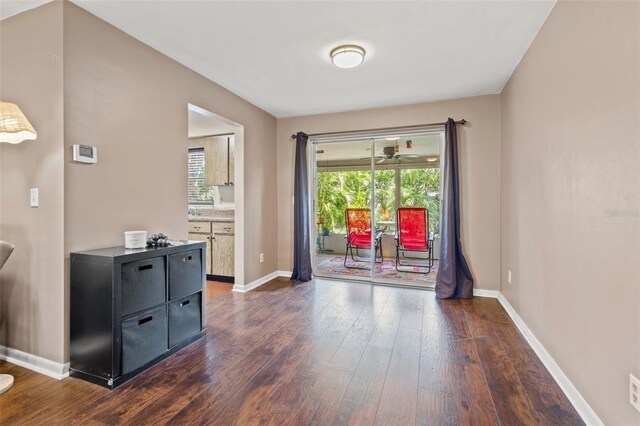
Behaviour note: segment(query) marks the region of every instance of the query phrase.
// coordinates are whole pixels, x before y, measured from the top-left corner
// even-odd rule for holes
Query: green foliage
[[[344,171],[342,172],[318,172],[317,177],[317,213],[318,219],[323,218],[324,226],[334,233],[346,232],[345,215],[346,208],[370,208],[371,186],[370,173],[366,171]],[[407,169],[401,171],[401,185],[400,198],[404,207],[425,207],[429,210],[430,224],[430,232],[438,233],[439,226],[439,212],[440,206],[439,183],[439,169]],[[376,222],[383,221],[395,221],[395,176],[396,170],[388,169],[375,171],[375,214]]]
[[[440,222],[440,170],[436,168],[430,168],[428,169],[411,169],[401,170],[401,203],[403,207],[426,207],[429,213],[429,231],[435,234],[439,234]]]
[[[375,221],[394,221],[395,215],[395,170],[377,170],[375,173]]]

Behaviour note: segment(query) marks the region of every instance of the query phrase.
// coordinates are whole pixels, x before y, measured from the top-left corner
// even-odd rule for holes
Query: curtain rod
[[[440,123],[434,123],[418,125],[399,127],[395,127],[379,128],[359,130],[355,131],[337,132],[333,132],[310,134],[306,136],[311,137],[326,136],[339,135],[346,135],[344,136],[352,135],[360,133],[365,133],[371,132],[396,131],[403,131],[428,127],[441,126],[447,125],[445,121]],[[457,125],[464,125],[468,122],[464,119],[459,120],[453,122]],[[296,139],[297,135],[292,133],[291,139]]]

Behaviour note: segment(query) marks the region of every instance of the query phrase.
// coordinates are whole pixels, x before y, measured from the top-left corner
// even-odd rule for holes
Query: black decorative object
[[[169,238],[169,237],[162,233],[158,233],[160,234],[154,234],[149,238],[147,240],[147,247],[167,247],[171,245]]]

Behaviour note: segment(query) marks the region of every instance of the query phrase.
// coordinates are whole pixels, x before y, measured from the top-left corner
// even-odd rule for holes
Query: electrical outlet
[[[507,280],[510,285],[512,282],[512,275],[511,270],[508,270],[508,273]]]
[[[262,253],[261,252],[259,257],[260,259],[260,263],[263,263],[264,261],[264,254]]]
[[[640,411],[640,380],[631,374],[630,375],[630,402],[633,407],[638,411]]]

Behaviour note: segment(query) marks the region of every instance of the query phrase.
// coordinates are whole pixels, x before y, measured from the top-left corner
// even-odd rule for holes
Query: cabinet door
[[[234,276],[234,234],[213,234],[212,249],[212,270],[213,275],[230,276]]]
[[[232,135],[229,139],[228,158],[229,158],[228,163],[229,161],[229,177],[228,179],[231,186],[234,182],[234,172],[235,168],[234,161],[234,138]]]
[[[206,242],[206,256],[205,254],[206,262],[206,274],[213,275],[212,268],[212,261],[211,263],[212,255],[212,244],[211,235],[207,234],[199,234],[189,233],[188,236],[189,240],[197,240]]]
[[[228,138],[225,136],[216,136],[204,138],[205,160],[205,185],[224,185],[228,184],[229,169],[228,148]]]

